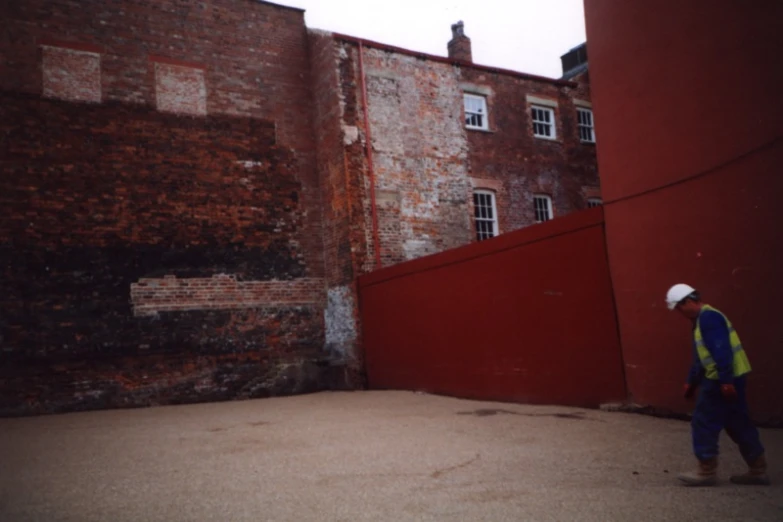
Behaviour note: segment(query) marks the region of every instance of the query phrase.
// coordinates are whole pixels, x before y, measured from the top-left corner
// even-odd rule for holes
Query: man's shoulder
[[[702,328],[723,328],[727,327],[727,321],[723,313],[713,308],[703,309],[699,316],[699,323]]]

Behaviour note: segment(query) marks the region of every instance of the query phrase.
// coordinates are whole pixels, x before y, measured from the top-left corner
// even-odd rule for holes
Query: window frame
[[[556,108],[534,103],[530,103],[530,114],[533,132],[533,136],[538,139],[557,140],[556,109]],[[544,111],[550,114],[551,120],[549,123],[535,118],[535,110]],[[551,136],[536,133],[536,124],[543,125],[549,125],[552,133]]]
[[[587,198],[587,208],[594,208],[598,207],[603,206],[603,202],[602,198],[596,197],[590,197],[592,198]]]
[[[580,143],[588,143],[592,144],[596,143],[595,135],[594,114],[592,109],[587,107],[577,107],[577,128],[579,133]],[[582,113],[589,114],[589,125],[583,124],[580,120],[580,114]],[[590,133],[590,139],[584,139],[582,133],[583,129],[588,129]]]
[[[554,219],[554,211],[552,199],[551,195],[545,194],[533,194],[533,201],[534,219],[536,223],[543,223],[550,220]],[[548,214],[548,218],[544,220],[539,220],[539,217],[537,201],[542,200],[546,201],[546,210]]]
[[[465,128],[473,130],[489,130],[488,103],[487,96],[475,93],[463,92],[463,107],[465,122]],[[473,99],[480,100],[483,105],[484,113],[470,112],[468,111],[467,104],[468,99]],[[482,125],[478,126],[468,123],[468,119],[469,115],[476,115],[481,116],[482,121]]]
[[[482,241],[496,237],[500,234],[499,229],[499,222],[497,208],[497,197],[495,191],[486,189],[473,189],[473,220],[477,241]],[[478,208],[476,196],[489,196],[490,205],[490,209],[492,213],[492,218],[481,217],[477,216]],[[492,236],[482,238],[481,235],[478,224],[479,221],[492,223]]]

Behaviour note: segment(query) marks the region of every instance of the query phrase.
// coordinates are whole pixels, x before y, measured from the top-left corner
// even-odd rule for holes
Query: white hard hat
[[[667,306],[669,310],[674,310],[677,304],[696,291],[694,288],[686,284],[676,284],[667,291],[666,300]]]

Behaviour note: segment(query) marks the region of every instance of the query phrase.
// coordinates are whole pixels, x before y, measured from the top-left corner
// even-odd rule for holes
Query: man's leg
[[[764,448],[760,440],[759,432],[750,417],[746,397],[746,379],[742,377],[735,380],[735,387],[737,391],[737,401],[731,405],[726,425],[726,430],[731,439],[738,445],[742,456],[749,468],[747,473],[740,475],[735,475],[730,478],[733,483],[748,485],[768,485],[770,481],[767,472],[767,467]]]
[[[695,472],[680,474],[679,479],[687,485],[694,486],[705,486],[714,485],[717,481],[717,471],[719,448],[719,435],[724,426],[727,410],[722,398],[719,385],[716,381],[705,380],[701,387],[692,419],[692,432],[693,450],[698,462],[698,468]]]

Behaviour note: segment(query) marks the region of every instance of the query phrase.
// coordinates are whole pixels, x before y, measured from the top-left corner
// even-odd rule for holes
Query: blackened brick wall
[[[325,287],[308,44],[302,11],[249,0],[217,0],[205,3],[135,0],[108,3],[96,0],[34,0],[0,5],[5,34],[0,43],[0,200],[4,210],[0,223],[0,414],[21,414],[252,397],[308,391],[330,386],[323,365]],[[163,93],[160,74],[164,74],[175,90]],[[79,68],[53,75],[45,67]],[[180,109],[196,117],[159,112]]]
[[[274,125],[258,119],[226,115],[195,118],[161,113],[149,107],[118,102],[80,104],[42,99],[32,94],[0,94],[0,203],[5,211],[0,222],[0,332],[3,348],[0,375],[0,413],[22,413],[113,406],[156,404],[271,394],[319,387],[320,377],[312,365],[323,345],[323,286],[318,279],[302,279],[307,273],[299,239],[303,212],[296,160],[292,152],[274,144]],[[142,279],[157,278],[165,288],[178,280],[195,281],[225,273],[253,287],[253,281],[280,280],[272,286],[276,296],[240,292],[218,309],[175,311],[177,303],[193,308],[193,298],[180,289],[150,294],[148,301],[134,304],[162,307],[162,313],[134,314],[131,287]],[[294,372],[285,379],[277,380],[280,372]]]

